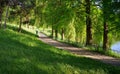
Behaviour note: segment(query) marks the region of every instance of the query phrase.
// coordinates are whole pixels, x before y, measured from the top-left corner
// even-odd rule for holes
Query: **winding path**
[[[74,47],[67,44],[56,41],[46,36],[45,34],[41,33],[39,35],[39,39],[45,43],[49,44],[58,48],[70,51],[71,52],[74,54],[75,54],[86,57],[93,59],[102,61],[103,63],[110,64],[116,66],[120,66],[120,59],[115,58],[108,56],[103,55],[95,52],[90,52],[92,51],[85,50],[81,48]]]

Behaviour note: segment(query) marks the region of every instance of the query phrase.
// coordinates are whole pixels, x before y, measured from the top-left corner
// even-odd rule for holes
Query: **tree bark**
[[[26,16],[26,26],[29,30],[29,16]]]
[[[106,51],[108,48],[108,26],[106,21],[104,21],[104,28],[103,41],[103,49]]]
[[[10,5],[7,5],[6,14],[4,22],[4,30],[6,27],[6,23],[8,18],[9,6]]]
[[[58,39],[58,30],[55,30],[55,39]]]
[[[92,33],[91,28],[92,30],[92,24],[90,14],[90,0],[85,0],[86,2],[86,15],[87,13],[86,18],[86,45],[91,45],[92,43]]]
[[[62,40],[64,40],[64,29],[62,27],[61,39]]]
[[[53,24],[52,27],[52,39],[54,37],[54,33]]]
[[[18,32],[21,32],[22,20],[22,16],[20,16],[20,22]]]
[[[104,20],[103,25],[104,29],[103,30],[103,50],[107,51],[108,47],[108,26],[107,22],[109,17],[108,18],[109,15],[108,8],[106,7],[109,6],[109,2],[104,0],[103,1],[104,5],[103,3],[103,22]],[[107,6],[106,6],[106,5],[107,5]]]
[[[2,28],[2,13],[0,11],[0,28]]]

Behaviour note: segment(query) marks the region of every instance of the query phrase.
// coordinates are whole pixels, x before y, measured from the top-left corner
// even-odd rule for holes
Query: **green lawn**
[[[98,61],[93,60],[88,58],[80,57],[74,55],[66,51],[59,49],[56,48],[52,46],[46,44],[40,41],[39,40],[35,35],[28,32],[18,33],[12,30],[8,29],[4,30],[0,30],[0,74],[119,74],[120,72],[120,67],[116,67],[104,64]]]

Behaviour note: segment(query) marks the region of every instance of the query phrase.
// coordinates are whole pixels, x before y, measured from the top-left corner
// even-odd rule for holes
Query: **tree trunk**
[[[108,26],[106,21],[104,21],[104,28],[103,41],[103,49],[106,51],[108,48]]]
[[[64,29],[62,27],[61,39],[62,40],[64,40]]]
[[[55,39],[58,39],[58,30],[55,30]]]
[[[9,6],[8,4],[6,11],[6,14],[4,22],[4,30],[6,27],[6,23],[8,18]]]
[[[54,33],[53,24],[52,27],[52,39],[54,37]]]
[[[92,43],[92,30],[91,32],[92,26],[90,14],[90,0],[85,0],[86,2],[86,15],[87,13],[86,18],[86,45],[91,45]]]
[[[2,8],[0,8],[0,28],[2,28]]]
[[[26,16],[26,26],[29,30],[29,16]]]
[[[0,28],[2,28],[2,13],[0,11]]]
[[[20,22],[18,32],[21,32],[22,20],[22,16],[20,16]]]

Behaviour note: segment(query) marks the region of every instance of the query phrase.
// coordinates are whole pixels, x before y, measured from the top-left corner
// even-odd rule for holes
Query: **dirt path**
[[[110,64],[116,66],[120,66],[120,59],[118,59],[111,57],[99,54],[100,53],[90,52],[90,51],[75,47],[71,46],[67,44],[61,43],[52,39],[48,37],[42,33],[40,33],[40,37],[39,35],[41,41],[43,41],[43,42],[51,45],[61,49],[67,50],[75,54],[86,57],[93,59],[99,60],[105,63]]]

